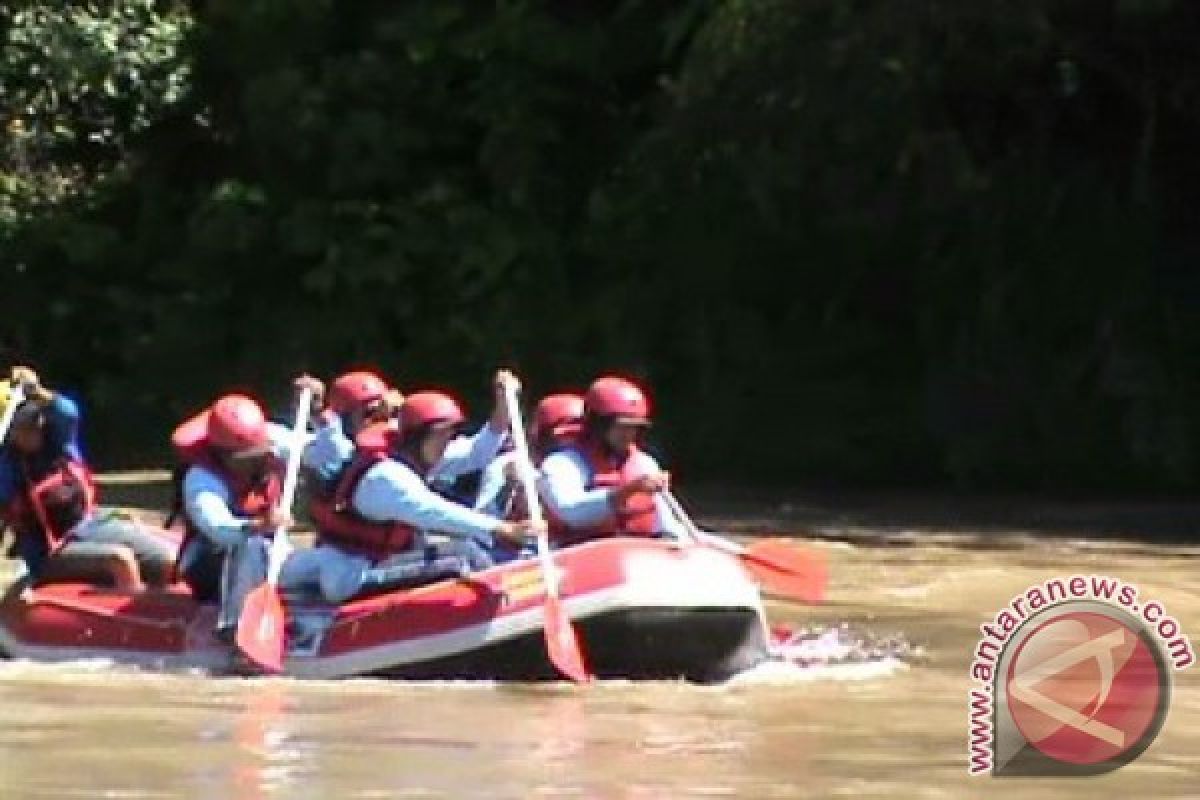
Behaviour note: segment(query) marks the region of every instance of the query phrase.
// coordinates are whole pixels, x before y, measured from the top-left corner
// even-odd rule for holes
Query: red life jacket
[[[657,534],[659,528],[656,507],[652,496],[640,493],[632,495],[614,509],[614,521],[585,529],[569,528],[551,514],[547,513],[547,521],[551,531],[561,542],[568,543],[604,535],[641,536],[651,536]],[[616,459],[599,443],[584,439],[568,449],[579,454],[587,466],[590,474],[585,489],[616,488],[640,476],[641,472],[634,468],[637,462],[634,457],[640,450],[633,445],[624,459]]]
[[[411,548],[416,536],[416,528],[399,521],[380,522],[366,519],[354,510],[351,503],[355,491],[368,470],[389,458],[395,432],[388,423],[375,423],[364,428],[355,439],[356,453],[350,464],[344,469],[331,498],[313,497],[310,502],[310,514],[319,532],[321,540],[342,549],[377,561]]]
[[[282,474],[285,467],[273,456],[268,456],[264,473],[249,479],[224,468],[212,454],[205,431],[185,431],[182,425],[173,438],[177,456],[184,466],[183,474],[178,477],[181,481],[189,468],[196,466],[205,468],[220,479],[231,496],[230,510],[236,516],[262,522],[278,503],[282,490]],[[185,505],[182,509],[185,531],[179,552],[184,553],[191,540],[202,536],[189,516]]]
[[[641,451],[633,444],[626,457],[618,461],[610,456],[605,449],[595,443],[588,443],[582,450],[591,473],[587,489],[620,487],[644,474],[634,468],[637,462],[634,456]],[[653,496],[640,493],[629,496],[615,511],[616,519],[616,531],[619,535],[650,536],[659,532],[656,507]]]
[[[23,492],[17,495],[10,503],[5,515],[18,533],[28,535],[33,534],[45,537],[49,551],[53,552],[73,528],[95,510],[97,492],[90,470],[82,462],[64,457],[58,461],[46,475],[36,482],[27,482]]]

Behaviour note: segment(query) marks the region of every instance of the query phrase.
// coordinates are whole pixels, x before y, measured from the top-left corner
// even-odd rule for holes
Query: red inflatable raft
[[[768,657],[760,592],[736,559],[713,549],[645,539],[608,538],[556,551],[564,607],[578,629],[586,659],[597,678],[720,680]],[[520,561],[492,568],[469,577],[360,599],[338,607],[299,602],[290,603],[290,644],[284,672],[302,678],[333,678],[366,675],[422,679],[541,680],[559,677],[547,659],[543,634],[543,583],[537,561]],[[212,636],[215,608],[196,606],[186,588],[132,592],[75,583],[57,583],[33,588],[14,586],[0,603],[0,647],[8,657],[45,661],[101,658],[155,669],[204,669],[219,673],[237,671],[237,658]]]

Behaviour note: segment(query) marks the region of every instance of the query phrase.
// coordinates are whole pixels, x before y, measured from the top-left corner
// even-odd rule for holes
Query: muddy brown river
[[[982,624],[1029,585],[1076,572],[1113,574],[1161,602],[1196,643],[1200,627],[1200,548],[1186,543],[1143,545],[1119,537],[1153,511],[1125,510],[1089,534],[1087,519],[1065,535],[1050,537],[1023,525],[1020,510],[991,516],[977,529],[963,516],[929,520],[904,504],[889,515],[886,501],[859,515],[831,505],[814,510],[745,499],[700,507],[700,521],[716,526],[797,534],[804,545],[826,551],[832,574],[828,602],[817,609],[771,602],[771,621],[820,630],[827,625],[877,645],[875,651],[802,670],[760,671],[723,686],[612,682],[584,686],[405,683],[365,680],[330,682],[148,674],[100,662],[57,666],[0,661],[0,798],[501,798],[566,797],[635,799],[693,797],[997,798],[1200,797],[1200,666],[1175,674],[1172,706],[1158,739],[1138,760],[1111,774],[1089,778],[996,778],[967,776],[967,674]],[[135,489],[116,480],[109,494],[141,503],[162,488]],[[1038,528],[1071,527],[1050,515],[1029,513]]]

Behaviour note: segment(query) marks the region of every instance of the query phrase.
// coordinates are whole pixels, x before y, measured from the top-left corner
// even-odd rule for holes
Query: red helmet
[[[453,426],[465,422],[465,415],[457,401],[447,394],[437,391],[420,391],[407,396],[400,410],[400,420],[401,430],[406,434],[434,426]]]
[[[588,389],[584,399],[585,411],[590,414],[619,417],[631,421],[648,422],[650,414],[649,404],[645,394],[639,387],[626,379],[614,376],[604,376],[595,380]]]
[[[581,395],[572,393],[559,393],[546,396],[539,403],[536,409],[530,435],[536,440],[545,435],[564,436],[578,433],[581,429],[584,412],[584,400]]]
[[[357,409],[361,409],[383,397],[388,390],[386,382],[376,373],[368,371],[354,371],[343,374],[334,380],[329,391],[328,402],[329,408],[340,415]]]
[[[220,397],[208,411],[207,426],[207,439],[211,446],[235,452],[264,448],[269,445],[268,427],[264,412],[256,401],[249,397],[239,394],[231,394]]]

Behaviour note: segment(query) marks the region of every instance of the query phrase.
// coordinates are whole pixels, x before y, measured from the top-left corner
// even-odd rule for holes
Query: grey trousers
[[[132,551],[144,582],[152,586],[164,586],[170,582],[175,558],[175,548],[167,538],[155,534],[153,527],[144,525],[124,513],[109,509],[99,509],[96,513],[78,525],[71,533],[70,537],[54,556],[83,560],[89,557],[99,557],[109,554],[113,545],[124,545]]]
[[[216,630],[218,637],[232,641],[246,598],[250,592],[265,582],[267,574],[268,558],[270,543],[264,536],[245,536],[225,555],[221,579],[219,606]]]

